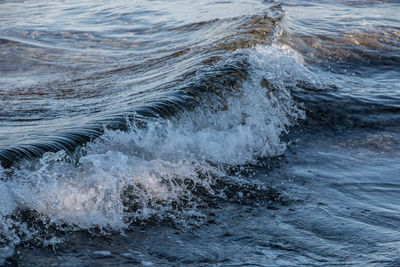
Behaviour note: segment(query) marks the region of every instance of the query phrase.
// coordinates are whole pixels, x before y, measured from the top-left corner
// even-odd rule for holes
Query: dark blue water
[[[0,215],[0,265],[43,266],[139,265],[148,266],[334,266],[400,266],[400,47],[400,4],[396,1],[287,1],[120,1],[80,1],[0,1]]]

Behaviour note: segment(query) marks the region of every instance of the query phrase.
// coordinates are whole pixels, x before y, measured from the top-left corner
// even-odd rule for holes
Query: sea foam
[[[241,85],[240,90],[228,89],[223,99],[207,95],[204,102],[192,110],[183,112],[169,119],[155,118],[148,121],[145,126],[132,123],[127,132],[105,130],[104,135],[82,147],[78,162],[69,162],[67,152],[46,153],[33,168],[32,162],[13,167],[6,176],[1,170],[0,193],[0,246],[5,254],[21,241],[21,235],[24,240],[34,239],[49,245],[58,242],[48,230],[44,236],[40,229],[27,226],[17,215],[26,212],[39,216],[35,220],[62,230],[99,228],[105,230],[123,230],[133,223],[142,223],[151,219],[171,221],[176,224],[185,225],[203,216],[200,207],[206,198],[227,198],[222,188],[214,185],[225,179],[230,179],[227,169],[231,166],[240,166],[248,163],[257,164],[260,159],[282,154],[286,147],[280,138],[295,121],[304,117],[304,113],[290,96],[289,88],[294,87],[299,80],[315,83],[319,80],[306,68],[300,56],[288,47],[280,45],[272,45],[234,52],[247,57],[250,64],[250,77]],[[237,183],[247,183],[243,177],[235,177]]]

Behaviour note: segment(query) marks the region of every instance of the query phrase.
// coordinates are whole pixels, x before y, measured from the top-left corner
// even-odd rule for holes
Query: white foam
[[[123,229],[133,220],[145,220],[153,216],[175,220],[184,220],[185,216],[202,216],[197,207],[199,197],[192,193],[194,186],[199,185],[211,195],[214,194],[212,186],[216,179],[222,179],[225,175],[223,165],[240,165],[250,162],[256,162],[255,158],[273,156],[283,153],[286,145],[279,138],[293,122],[304,116],[291,98],[287,86],[295,84],[297,78],[314,82],[315,77],[304,67],[301,57],[287,47],[272,46],[260,47],[247,51],[252,68],[250,77],[242,86],[240,92],[234,92],[221,103],[213,103],[214,107],[219,105],[224,107],[219,109],[211,108],[209,102],[169,120],[155,119],[149,122],[146,128],[137,128],[133,126],[129,132],[108,131],[101,137],[87,145],[85,153],[80,159],[78,165],[67,163],[63,160],[65,152],[46,153],[37,168],[33,169],[28,168],[16,170],[12,180],[0,182],[0,211],[2,220],[18,207],[25,207],[38,212],[55,223],[66,223],[82,229],[98,226],[109,227],[116,230]],[[123,196],[127,194],[126,188],[129,188],[133,208],[127,210]],[[274,90],[260,86],[265,78],[274,84]],[[184,201],[186,208],[177,210],[176,205]]]
[[[0,215],[4,216],[12,214],[16,207],[16,203],[14,201],[14,197],[13,197],[9,188],[9,186],[6,182],[2,181],[0,181]]]

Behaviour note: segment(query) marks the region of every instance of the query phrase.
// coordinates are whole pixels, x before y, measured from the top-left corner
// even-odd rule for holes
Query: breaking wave
[[[318,86],[320,80],[305,67],[301,56],[286,46],[273,44],[233,52],[231,57],[245,59],[248,63],[248,75],[238,88],[225,88],[223,93],[205,94],[194,108],[169,117],[156,117],[143,120],[129,119],[126,131],[104,129],[104,134],[95,140],[88,143],[72,155],[63,150],[55,153],[47,152],[40,159],[23,161],[9,169],[0,169],[0,240],[2,256],[7,257],[16,245],[27,242],[37,244],[51,245],[61,241],[59,233],[64,231],[79,230],[122,231],[135,224],[151,221],[166,221],[183,227],[198,223],[204,216],[201,209],[219,200],[243,202],[256,196],[260,199],[280,199],[279,193],[256,181],[241,176],[240,172],[250,164],[263,164],[268,158],[283,154],[286,146],[281,137],[299,119],[304,118],[304,110],[292,99],[290,89],[301,81]]]

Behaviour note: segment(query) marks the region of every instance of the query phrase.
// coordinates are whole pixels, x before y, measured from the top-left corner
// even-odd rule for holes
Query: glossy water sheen
[[[400,4],[396,1],[211,1],[119,1],[0,1],[0,161],[0,265],[43,266],[141,265],[146,266],[294,266],[396,266],[400,265],[400,17]]]
[[[0,139],[2,148],[7,148],[24,143],[32,143],[44,136],[48,138],[65,129],[82,127],[115,113],[119,114],[135,110],[135,106],[144,105],[154,98],[166,97],[167,92],[179,89],[178,81],[182,82],[182,76],[189,70],[198,68],[200,63],[212,56],[219,56],[222,51],[214,43],[219,42],[221,46],[230,41],[221,40],[237,33],[227,33],[226,28],[237,27],[248,22],[244,14],[262,13],[268,6],[258,1],[234,2],[177,1],[173,3],[162,1],[146,1],[131,3],[131,1],[107,2],[84,2],[80,1],[64,2],[12,2],[2,3],[1,14],[1,44],[2,56],[0,70],[4,73],[1,77],[1,105],[2,114]]]

